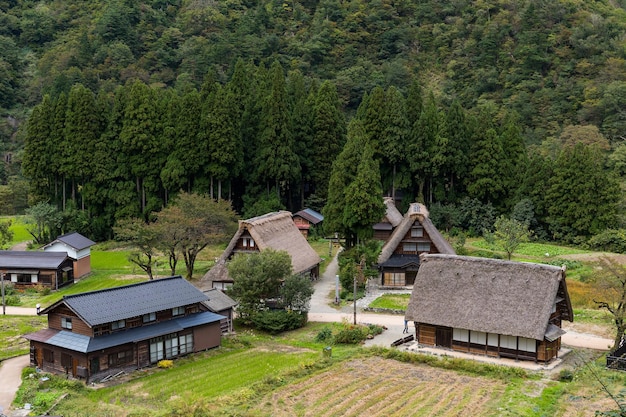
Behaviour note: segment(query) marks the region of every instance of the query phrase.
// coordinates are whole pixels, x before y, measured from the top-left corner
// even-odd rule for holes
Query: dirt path
[[[28,366],[30,359],[28,354],[21,356],[6,360],[1,363],[0,370],[0,413],[7,413],[9,409],[21,382],[21,375],[22,369]]]

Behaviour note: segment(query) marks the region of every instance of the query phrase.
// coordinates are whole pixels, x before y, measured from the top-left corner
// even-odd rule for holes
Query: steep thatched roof
[[[547,265],[451,255],[433,254],[422,256],[420,266],[406,313],[406,319],[417,322],[463,329],[543,340],[549,330],[549,318],[557,301],[564,302],[571,318],[572,312],[565,284],[565,271],[558,267]],[[565,299],[556,298],[560,288]]]
[[[390,239],[384,244],[378,259],[378,265],[386,262],[391,256],[404,237],[414,224],[416,220],[420,223],[430,238],[438,253],[449,254],[455,254],[454,250],[437,229],[429,218],[429,213],[425,206],[419,203],[412,203],[399,224],[392,233]]]
[[[241,235],[246,231],[251,235],[260,251],[270,248],[279,251],[286,251],[291,257],[293,273],[297,274],[305,272],[313,268],[321,262],[320,258],[294,224],[291,213],[287,211],[278,211],[249,219],[239,221],[239,227],[226,249],[217,261],[215,266],[205,274],[201,281],[221,281],[229,279],[226,266],[226,262],[232,254]]]
[[[403,217],[400,212],[397,208],[394,201],[392,197],[384,197],[384,203],[386,207],[385,218],[394,228],[398,226],[402,221]]]

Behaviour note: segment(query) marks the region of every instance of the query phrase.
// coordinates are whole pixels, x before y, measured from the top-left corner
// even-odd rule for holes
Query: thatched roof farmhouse
[[[423,253],[432,253],[455,254],[454,250],[430,220],[427,208],[419,203],[411,204],[406,214],[398,219],[399,213],[390,199],[386,199],[387,210],[386,219],[393,219],[393,230],[383,246],[378,259],[380,274],[378,284],[384,287],[400,287],[413,285],[414,280],[419,266],[419,255]]]
[[[294,274],[309,274],[313,276],[319,276],[320,257],[312,248],[293,222],[291,213],[287,211],[279,211],[248,219],[239,221],[239,227],[226,249],[217,261],[215,266],[205,274],[201,281],[201,288],[218,288],[223,289],[232,283],[225,263],[237,253],[254,253],[269,249],[280,251],[285,251],[290,255]]]
[[[565,333],[561,328],[561,320],[573,321],[573,314],[565,279],[565,269],[549,265],[440,254],[423,255],[405,318],[416,323],[416,338],[420,344],[454,349],[460,351],[546,362],[557,356],[560,348],[560,336]]]

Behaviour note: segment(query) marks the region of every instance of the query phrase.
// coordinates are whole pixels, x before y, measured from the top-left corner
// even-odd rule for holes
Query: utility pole
[[[5,293],[4,280],[4,273],[2,272],[0,272],[1,290],[2,301],[3,315],[6,315]]]

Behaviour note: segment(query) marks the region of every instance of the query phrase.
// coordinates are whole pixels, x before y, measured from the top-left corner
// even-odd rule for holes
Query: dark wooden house
[[[54,290],[74,282],[73,265],[73,261],[66,252],[19,251],[0,251],[0,271],[4,274],[5,280],[10,281],[16,288],[25,289],[30,287],[41,286],[47,287]]]
[[[386,208],[384,218],[373,226],[373,239],[378,240],[385,242],[389,240],[394,229],[402,222],[404,217],[397,208],[394,201],[391,197],[384,197],[384,203]]]
[[[91,264],[90,260],[91,248],[96,243],[76,232],[72,232],[58,237],[53,241],[42,248],[46,252],[65,252],[73,261],[73,270],[74,278],[77,279],[88,275],[91,271]]]
[[[226,249],[217,260],[215,265],[202,278],[200,286],[207,289],[212,288],[224,289],[231,285],[233,281],[229,276],[226,264],[232,257],[238,254],[255,253],[268,249],[279,251],[286,251],[290,256],[292,264],[292,270],[293,274],[315,277],[319,276],[319,265],[322,260],[300,232],[293,222],[291,213],[287,211],[278,211],[249,219],[239,221],[239,227]]]
[[[298,228],[305,238],[307,238],[311,229],[321,224],[324,220],[324,216],[320,213],[316,211],[309,208],[307,208],[293,214],[293,220],[297,228]]]
[[[561,345],[561,336],[566,332],[561,329],[562,320],[573,321],[573,313],[567,289],[565,269],[548,265],[439,254],[423,256],[406,313],[406,320],[415,321],[416,339],[420,345],[433,346],[464,352],[500,357],[547,362],[558,356]]]
[[[48,328],[25,336],[30,342],[31,364],[43,370],[91,380],[125,370],[139,369],[154,364],[163,359],[169,359],[219,346],[221,342],[220,322],[223,316],[210,312],[204,304],[208,297],[181,277],[177,276],[108,289],[66,296],[39,313],[48,315]]]
[[[429,253],[455,254],[454,250],[430,220],[428,211],[424,205],[417,203],[411,204],[406,214],[398,221],[395,206],[388,198],[386,202],[388,209],[386,219],[396,219],[388,224],[392,227],[391,232],[384,244],[378,259],[379,279],[377,284],[381,287],[387,287],[392,288],[412,286],[419,267],[420,259],[419,255]]]

